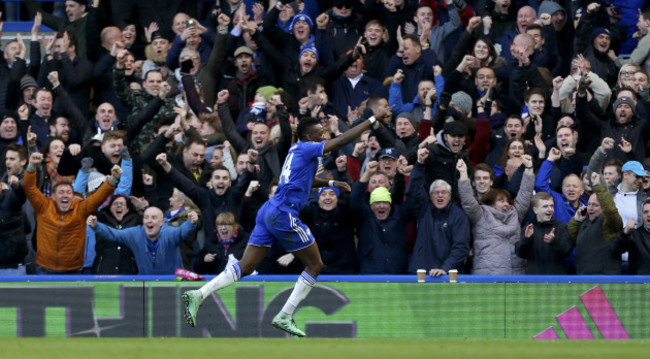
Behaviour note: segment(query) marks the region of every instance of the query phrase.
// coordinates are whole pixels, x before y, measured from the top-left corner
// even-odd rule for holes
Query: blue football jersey
[[[307,203],[318,166],[317,158],[323,155],[323,151],[325,142],[297,142],[291,147],[283,165],[279,180],[279,184],[273,197],[270,201],[274,204],[286,210],[291,210],[299,213]]]

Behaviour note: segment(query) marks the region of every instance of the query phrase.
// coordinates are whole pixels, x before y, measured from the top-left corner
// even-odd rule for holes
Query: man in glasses
[[[199,70],[201,64],[201,60],[199,52],[192,48],[186,47],[181,52],[179,59],[179,63],[182,63],[186,61],[191,61],[192,66],[189,70],[189,74],[196,75]],[[177,71],[181,71],[178,68]]]
[[[470,244],[470,226],[468,218],[462,209],[452,201],[452,189],[450,184],[441,179],[435,180],[427,189],[425,183],[425,169],[424,164],[430,151],[424,148],[418,150],[417,161],[411,173],[409,184],[406,194],[407,198],[405,205],[411,213],[416,216],[419,228],[412,256],[409,261],[408,272],[413,273],[422,268],[426,269],[428,274],[432,276],[446,275],[450,269],[462,269],[469,252]]]

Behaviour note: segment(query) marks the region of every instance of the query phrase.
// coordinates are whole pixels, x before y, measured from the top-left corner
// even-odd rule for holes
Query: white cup
[[[421,283],[425,282],[426,276],[426,270],[424,269],[418,269],[417,272],[417,279],[419,283]]]
[[[449,277],[449,281],[453,283],[457,282],[457,278],[458,272],[456,269],[451,269],[448,271]]]

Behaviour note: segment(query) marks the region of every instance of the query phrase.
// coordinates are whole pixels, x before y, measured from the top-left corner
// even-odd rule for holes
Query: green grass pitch
[[[542,358],[614,358],[618,359],[647,358],[650,352],[650,340],[614,341],[596,340],[586,341],[486,340],[473,340],[417,339],[411,340],[389,339],[239,339],[193,339],[171,338],[135,339],[105,338],[98,339],[88,338],[60,339],[27,338],[15,339],[0,339],[2,358],[120,359],[125,358],[150,359],[193,358],[240,358],[281,359],[298,358],[312,359],[321,358],[335,359],[390,358],[457,358],[472,359],[495,358],[503,359]]]

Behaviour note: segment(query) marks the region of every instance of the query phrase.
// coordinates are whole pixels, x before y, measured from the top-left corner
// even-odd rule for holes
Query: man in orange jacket
[[[28,166],[24,176],[23,187],[26,196],[32,205],[37,216],[37,256],[38,274],[80,274],[84,260],[86,220],[89,215],[95,212],[100,205],[112,194],[120,178],[122,171],[120,167],[116,165],[111,169],[111,175],[98,190],[86,199],[75,196],[71,183],[67,182],[53,184],[51,198],[45,197],[37,187],[37,175],[36,170],[41,164],[44,156],[40,153],[33,153],[30,158]]]

